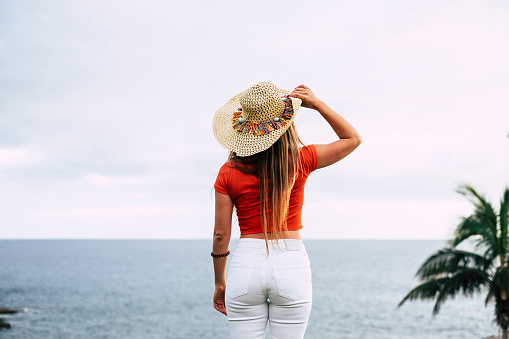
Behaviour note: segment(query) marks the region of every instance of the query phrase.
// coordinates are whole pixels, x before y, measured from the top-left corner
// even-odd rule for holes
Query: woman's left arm
[[[213,254],[223,254],[228,252],[228,248],[231,236],[231,227],[233,207],[233,202],[229,195],[223,194],[216,191],[215,194],[215,218],[213,242]],[[215,290],[213,300],[215,309],[226,315],[225,298],[226,281],[225,276],[227,257],[213,258],[215,278]]]

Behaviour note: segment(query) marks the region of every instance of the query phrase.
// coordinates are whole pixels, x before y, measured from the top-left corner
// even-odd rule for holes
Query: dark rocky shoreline
[[[23,310],[13,309],[2,307],[0,307],[0,314],[12,314],[20,312],[24,311]],[[7,322],[5,321],[0,318],[0,329],[3,328],[9,328],[12,326]]]

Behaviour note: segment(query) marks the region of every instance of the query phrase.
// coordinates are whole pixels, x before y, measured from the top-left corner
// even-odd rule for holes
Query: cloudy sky
[[[106,0],[1,1],[0,7],[0,238],[210,238],[213,226],[213,181],[227,154],[213,138],[211,123],[215,111],[234,95],[262,80],[290,90],[302,82],[355,126],[364,142],[355,152],[335,165],[315,172],[308,179],[303,216],[303,238],[388,239],[448,239],[460,216],[472,211],[468,201],[453,191],[462,183],[472,184],[496,203],[509,181],[509,3],[505,1],[396,1],[110,1]],[[301,108],[295,121],[304,143],[327,143],[336,139],[334,133],[317,112]],[[240,234],[235,224],[234,237]]]

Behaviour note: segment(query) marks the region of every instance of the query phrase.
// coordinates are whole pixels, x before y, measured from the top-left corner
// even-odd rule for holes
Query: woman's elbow
[[[230,233],[216,230],[215,232],[214,230],[214,241],[220,243],[224,241],[229,241],[231,235]]]
[[[353,141],[355,145],[355,149],[356,148],[362,143],[362,139],[360,135],[358,133],[354,138],[353,136]]]
[[[354,151],[362,142],[360,135],[356,134],[358,135],[353,136],[350,138],[349,139],[349,143],[348,152],[345,154],[341,154],[341,158],[342,158]]]

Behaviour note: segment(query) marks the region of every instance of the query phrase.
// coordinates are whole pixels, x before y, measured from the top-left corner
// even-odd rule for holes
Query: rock
[[[0,328],[11,328],[11,325],[7,322],[6,322],[1,319],[0,320]]]
[[[0,314],[9,314],[21,312],[23,310],[12,309],[8,308],[0,307]]]

